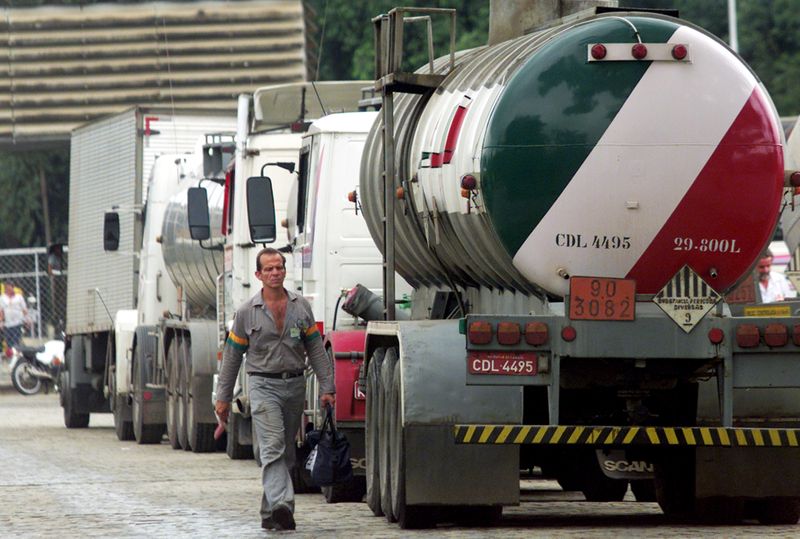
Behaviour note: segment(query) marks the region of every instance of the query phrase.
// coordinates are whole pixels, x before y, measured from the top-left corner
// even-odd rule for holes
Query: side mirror
[[[119,249],[120,235],[120,225],[119,214],[116,212],[106,212],[104,215],[103,242],[105,252],[106,251],[116,251]]]
[[[270,177],[248,177],[246,189],[247,209],[251,242],[256,243],[273,243],[276,239],[276,219],[272,185]]]
[[[188,189],[187,194],[187,218],[191,239],[201,241],[210,239],[211,235],[210,228],[210,222],[207,193],[206,189],[201,187],[193,187]]]

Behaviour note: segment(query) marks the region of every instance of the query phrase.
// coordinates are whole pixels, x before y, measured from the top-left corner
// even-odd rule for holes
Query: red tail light
[[[771,347],[780,347],[785,346],[788,342],[788,330],[784,324],[776,323],[772,324],[768,324],[765,329],[764,334],[764,340],[767,345]]]
[[[740,324],[736,330],[736,339],[737,345],[743,348],[750,348],[758,346],[760,341],[760,333],[758,327],[752,324]]]
[[[519,343],[521,339],[521,332],[519,324],[515,322],[499,322],[497,330],[497,339],[500,344],[505,345],[515,345]]]
[[[631,50],[633,57],[639,60],[644,59],[647,55],[647,48],[643,43],[634,44]]]
[[[489,322],[483,321],[475,321],[470,323],[468,330],[468,339],[471,344],[487,344],[491,342],[493,333],[492,326]]]
[[[678,60],[682,60],[686,58],[688,51],[685,45],[680,44],[673,46],[671,53],[674,59]]]
[[[152,400],[153,395],[152,392],[148,391],[144,391],[142,395],[144,401],[148,401]]]
[[[539,346],[545,344],[549,337],[549,331],[547,325],[542,322],[528,322],[525,326],[525,339],[527,344],[534,346]]]
[[[796,346],[800,346],[800,325],[794,325],[792,333],[792,338],[793,342]]]
[[[715,344],[720,344],[724,339],[724,332],[719,328],[712,328],[708,333],[708,337],[711,343]]]
[[[606,57],[607,51],[606,47],[602,44],[596,44],[591,47],[591,54],[594,59],[600,60]]]
[[[577,335],[575,328],[571,326],[567,326],[561,329],[561,336],[563,340],[567,342],[571,342],[575,340]]]

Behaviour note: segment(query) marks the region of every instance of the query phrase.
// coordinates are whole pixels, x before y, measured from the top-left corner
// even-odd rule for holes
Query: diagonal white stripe
[[[567,294],[568,282],[557,274],[560,267],[571,275],[611,276],[622,277],[628,273],[676,208],[745,104],[757,83],[745,66],[714,40],[688,27],[680,27],[668,42],[688,44],[691,48],[692,64],[654,61],[577,173],[514,257],[514,264],[528,279],[559,295]],[[591,248],[593,235],[630,237],[630,249]],[[580,234],[585,247],[556,247],[557,234]]]

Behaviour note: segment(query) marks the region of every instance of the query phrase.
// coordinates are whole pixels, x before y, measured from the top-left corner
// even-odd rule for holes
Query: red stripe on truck
[[[683,265],[687,264],[718,292],[722,293],[732,287],[749,268],[768,240],[778,218],[777,212],[771,213],[769,209],[778,207],[782,195],[783,181],[783,152],[772,107],[757,86],[741,111],[680,203],[626,277],[637,280],[637,293],[651,294],[658,292]],[[716,279],[710,276],[712,267],[718,273]],[[764,227],[765,220],[769,220],[772,226]]]

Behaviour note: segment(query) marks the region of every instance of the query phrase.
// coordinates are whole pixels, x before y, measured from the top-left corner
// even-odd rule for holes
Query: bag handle
[[[325,418],[320,431],[324,433],[326,430],[326,425],[334,437],[336,433],[336,428],[333,416],[333,408],[328,402],[325,406],[326,412]]]

